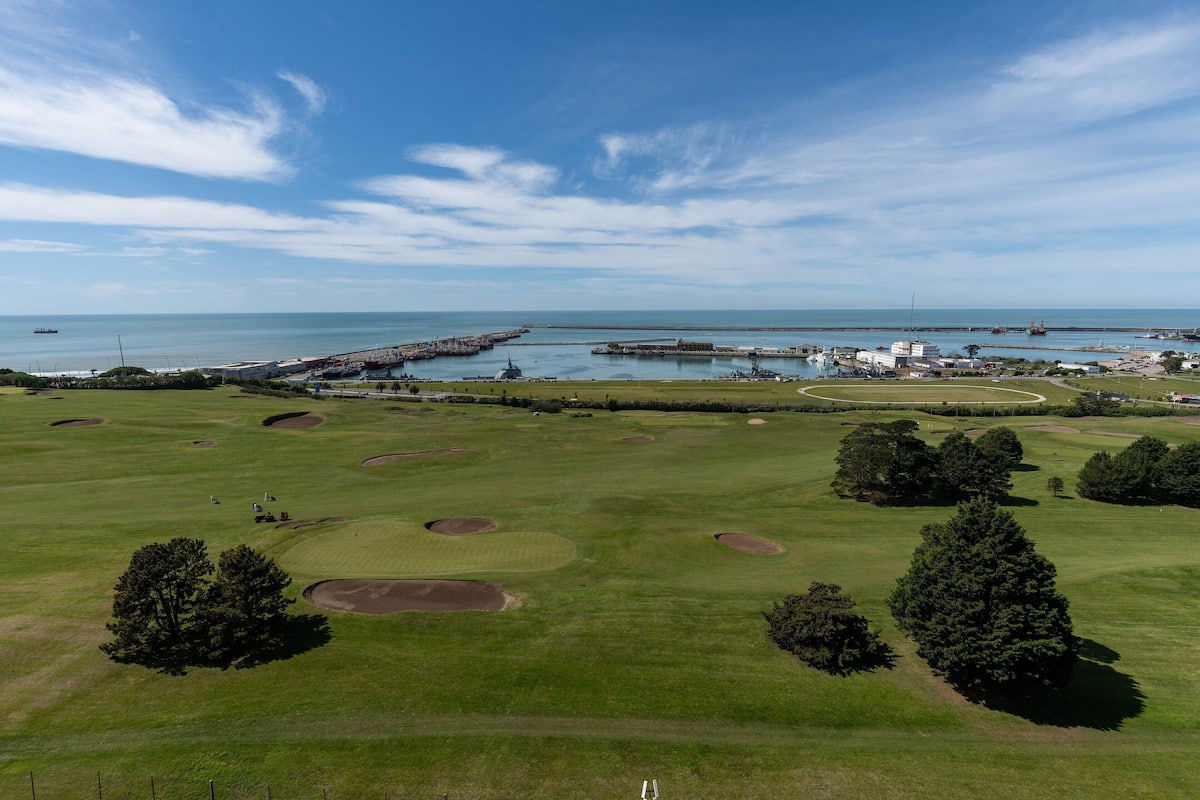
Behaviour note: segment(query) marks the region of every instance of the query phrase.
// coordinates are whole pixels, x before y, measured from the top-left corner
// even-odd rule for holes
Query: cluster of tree
[[[1167,443],[1154,437],[1144,436],[1114,456],[1106,451],[1096,452],[1085,464],[1079,473],[1076,490],[1081,497],[1112,503],[1126,503],[1159,500],[1193,506],[1200,505],[1200,443],[1189,442],[1172,449]]]
[[[985,696],[994,692],[1030,687],[1060,687],[1068,681],[1078,657],[1079,643],[1073,632],[1067,599],[1056,590],[1054,565],[1038,553],[1012,515],[985,498],[978,498],[959,505],[955,516],[947,523],[924,526],[908,572],[899,579],[887,602],[899,627],[918,643],[917,653],[966,696]]]
[[[196,370],[166,375],[153,374],[141,368],[130,367],[123,370],[118,369],[94,376],[42,376],[19,372],[9,372],[0,376],[0,385],[10,385],[27,388],[43,388],[69,390],[76,389],[177,389],[181,390],[206,389],[218,384],[220,379],[206,377]]]
[[[285,629],[287,606],[293,602],[281,594],[292,580],[274,561],[243,544],[220,553],[215,570],[202,540],[180,537],[164,543],[154,543],[138,549],[115,587],[112,620],[105,626],[115,637],[100,648],[114,660],[177,671],[188,665],[230,665],[246,663],[280,645]]]
[[[899,628],[916,641],[919,655],[969,699],[987,700],[1032,689],[1061,687],[1069,680],[1078,659],[1080,641],[1075,637],[1066,598],[1055,589],[1055,566],[1038,553],[1012,515],[984,497],[961,503],[948,523],[924,526],[907,573],[900,578],[886,601]],[[837,675],[892,664],[894,654],[836,585],[813,582],[807,595],[789,595],[765,614],[769,637],[778,647],[794,654],[811,666]]]
[[[291,383],[286,381],[252,378],[243,378],[239,379],[229,378],[212,378],[218,384],[222,383],[237,386],[243,393],[269,396],[283,398],[293,398],[298,395],[309,395],[308,389],[304,385]],[[319,395],[311,395],[317,399],[324,399]]]
[[[1007,427],[996,427],[974,441],[959,431],[951,432],[936,449],[914,435],[920,426],[912,420],[897,420],[889,423],[867,423],[860,425],[843,438],[836,460],[838,467],[832,486],[840,494],[866,500],[877,504],[915,501],[937,495],[957,499],[974,497],[1003,498],[1011,488],[1011,471],[1023,458],[1023,449],[1015,433]]]
[[[776,602],[771,611],[762,613],[768,624],[768,636],[779,648],[795,655],[810,666],[834,674],[843,675],[892,663],[892,650],[881,641],[878,630],[871,630],[867,619],[853,611],[855,604],[849,596],[841,595],[841,586],[813,581],[807,594],[786,596],[782,602]]]

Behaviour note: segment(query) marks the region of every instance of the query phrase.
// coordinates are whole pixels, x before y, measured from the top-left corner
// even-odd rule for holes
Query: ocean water
[[[269,360],[328,355],[518,328],[530,324],[574,326],[569,328],[534,328],[519,338],[472,357],[445,357],[406,364],[402,370],[418,377],[449,380],[496,373],[510,358],[526,375],[575,379],[698,379],[724,376],[734,369],[750,369],[749,358],[681,360],[592,355],[591,349],[611,341],[671,343],[680,338],[733,346],[789,347],[801,343],[871,349],[916,336],[939,345],[943,353],[960,351],[970,342],[982,345],[981,356],[1009,355],[1067,361],[1104,360],[1105,354],[1051,349],[1095,345],[1165,349],[1171,343],[1142,340],[1138,334],[1105,328],[1193,329],[1200,325],[1200,309],[907,309],[867,310],[811,310],[422,312],[302,313],[155,315],[0,316],[0,367],[46,374],[102,371],[125,363],[157,371],[212,366],[243,360]],[[797,359],[762,360],[764,365],[788,374],[810,377],[820,374],[815,365]],[[1043,337],[1026,336],[1025,327],[1034,320],[1052,327],[1091,327],[1096,331],[1052,331]],[[1013,331],[1003,336],[992,335],[989,328],[998,323]],[[936,327],[973,327],[973,331],[939,332]],[[33,334],[38,327],[57,328],[58,334]],[[910,327],[916,334],[877,329]],[[788,327],[817,328],[812,331],[770,330]]]

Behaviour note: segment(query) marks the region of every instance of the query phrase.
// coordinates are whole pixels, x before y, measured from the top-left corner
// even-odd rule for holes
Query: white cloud
[[[241,109],[204,105],[193,98],[176,97],[148,77],[138,65],[134,47],[146,46],[137,34],[113,31],[109,37],[83,27],[68,5],[19,3],[0,3],[0,143],[23,148],[58,151],[207,177],[252,180],[276,180],[291,174],[293,168],[273,147],[291,127],[277,101],[260,92],[247,91]],[[324,97],[314,83],[303,77],[289,73],[289,81],[304,95],[310,109]]]
[[[71,243],[50,241],[19,239],[12,239],[5,241],[0,241],[0,252],[25,253],[70,253],[79,252],[84,249],[79,245]]]
[[[306,76],[286,70],[281,70],[276,73],[278,77],[288,83],[301,95],[305,102],[309,114],[314,116],[320,114],[324,109],[328,100],[327,93],[311,79]]]

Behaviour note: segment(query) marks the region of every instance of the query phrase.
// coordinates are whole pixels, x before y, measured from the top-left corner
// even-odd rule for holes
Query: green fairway
[[[703,800],[764,795],[835,798],[1194,798],[1200,786],[1200,511],[1174,506],[1114,506],[1075,497],[1075,474],[1096,450],[1119,451],[1136,435],[1153,434],[1173,444],[1196,440],[1200,428],[1179,418],[1009,416],[937,417],[910,410],[753,414],[629,412],[539,414],[506,406],[251,396],[228,387],[210,391],[0,393],[0,502],[4,505],[0,650],[0,798],[66,798],[103,797],[149,797],[150,776],[162,800],[217,798],[403,798],[636,797],[643,779],[656,778],[665,796]],[[1019,713],[969,705],[932,674],[887,614],[886,596],[908,565],[922,526],[949,518],[951,506],[876,507],[840,498],[830,488],[839,441],[856,424],[902,418],[918,421],[920,435],[935,446],[948,431],[1011,426],[1025,447],[1008,507],[1058,573],[1085,655],[1071,684],[1052,701]],[[502,612],[357,614],[319,609],[301,598],[291,610],[304,630],[277,659],[250,669],[195,669],[178,676],[111,662],[101,653],[114,585],[137,547],[175,536],[202,537],[213,555],[242,541],[265,551],[293,574],[292,598],[314,581],[336,578],[448,577],[496,580],[522,601]],[[894,668],[836,678],[813,670],[771,646],[761,612],[815,580],[840,584],[897,655]],[[424,524],[455,516],[495,520],[493,531],[457,537],[433,533]],[[633,386],[593,383],[519,387],[558,396],[615,396]],[[733,550],[713,537],[737,531],[776,542],[784,552],[766,556]],[[742,392],[741,387],[666,383],[652,389],[662,399]],[[263,427],[264,418],[295,411],[318,412],[325,422],[305,430]],[[292,524],[255,523],[251,505],[270,493]],[[772,384],[737,395],[798,403],[797,384]],[[364,468],[377,455],[452,450],[453,456],[400,458]],[[1046,381],[1005,382],[1003,387],[1051,395]],[[1067,483],[1064,497],[1051,497],[1045,482],[1056,475]],[[64,419],[100,419],[90,427],[50,426]]]
[[[459,575],[496,572],[526,572],[551,569],[564,565],[573,558],[575,549],[571,540],[551,533],[523,532],[498,532],[458,537],[450,537],[427,531],[420,525],[380,520],[367,520],[337,526],[335,530],[310,536],[281,551],[277,561],[296,577],[394,578]]]
[[[1022,404],[1039,403],[1045,401],[1045,396],[1031,391],[995,386],[974,385],[962,383],[900,383],[896,382],[878,383],[859,382],[852,384],[805,386],[796,390],[804,396],[847,403],[932,404],[956,403],[965,404]]]

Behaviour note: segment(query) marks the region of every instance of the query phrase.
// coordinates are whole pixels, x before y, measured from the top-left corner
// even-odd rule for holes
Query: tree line
[[[1012,487],[1011,472],[1023,459],[1023,448],[1016,434],[1008,427],[993,428],[974,441],[960,431],[953,431],[935,448],[915,436],[920,424],[910,420],[897,420],[889,423],[865,423],[858,426],[843,438],[836,459],[838,468],[831,486],[840,494],[879,504],[913,502],[938,496],[959,500],[976,497],[995,499],[1005,498]]]
[[[1192,506],[1200,506],[1200,443],[1190,442],[1172,448],[1163,440],[1150,436],[1144,436],[1135,441],[1127,448],[1114,455],[1104,450],[1092,455],[1079,472],[1076,490],[1081,497],[1110,503],[1169,502]]]

